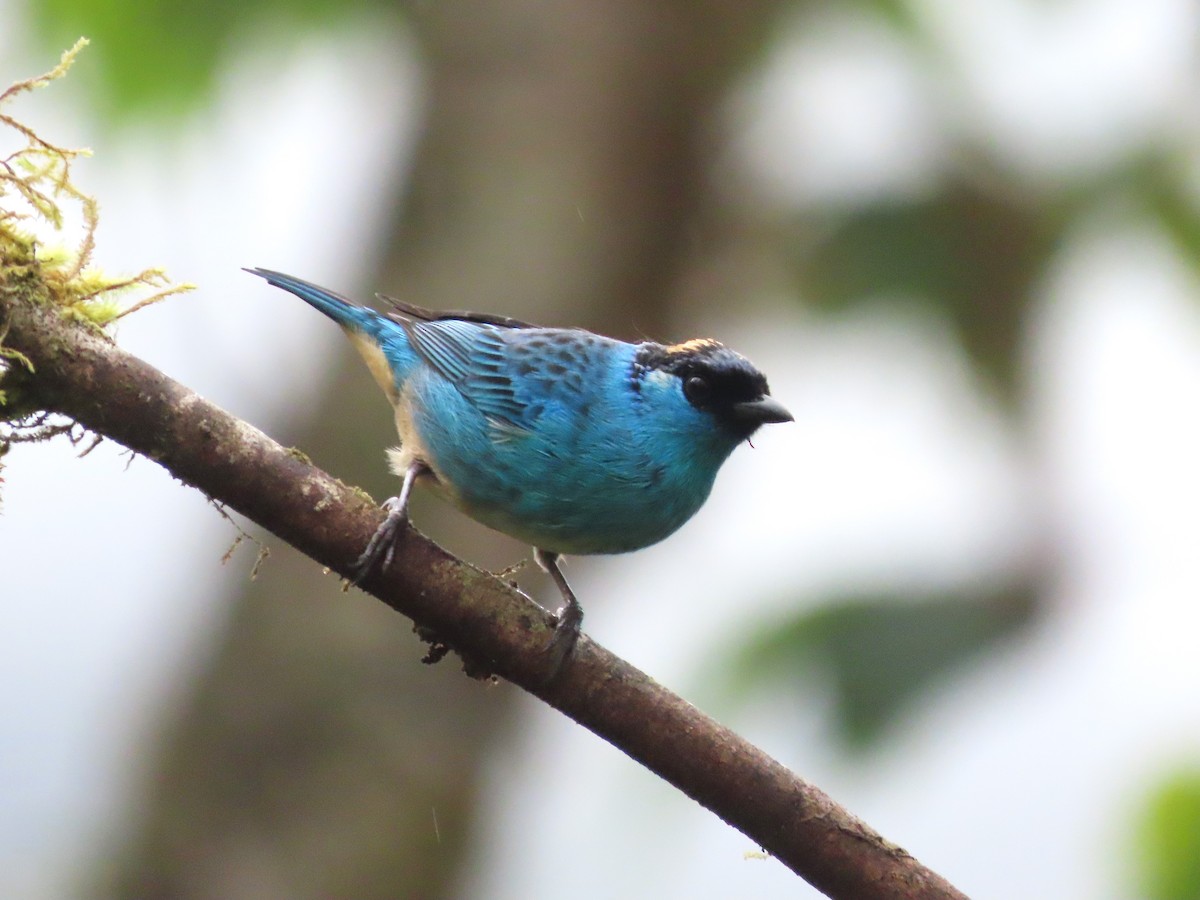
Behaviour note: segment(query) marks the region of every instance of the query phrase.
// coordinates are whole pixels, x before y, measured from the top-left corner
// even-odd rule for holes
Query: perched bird
[[[407,505],[414,482],[421,481],[475,520],[533,545],[536,562],[552,577],[564,600],[549,648],[556,673],[575,645],[583,613],[557,562],[561,554],[618,554],[652,545],[671,534],[696,513],[708,497],[718,470],[734,448],[764,424],[791,421],[793,416],[770,395],[766,378],[745,358],[711,339],[695,339],[679,344],[627,343],[578,329],[543,328],[509,318],[464,312],[433,312],[385,297],[393,309],[382,314],[323,288],[278,272],[256,268],[246,270],[300,297],[341,325],[393,405],[401,446],[388,452],[392,470],[404,479],[399,496],[386,501],[387,516],[355,565],[356,583],[378,564],[389,566],[397,538],[407,521]]]

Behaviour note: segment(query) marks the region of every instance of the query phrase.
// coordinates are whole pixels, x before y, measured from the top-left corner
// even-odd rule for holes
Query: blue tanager
[[[257,268],[246,270],[301,298],[341,325],[393,405],[401,445],[388,452],[392,470],[403,479],[399,495],[386,502],[387,516],[355,565],[356,583],[376,566],[388,566],[407,517],[407,504],[414,484],[421,481],[476,521],[533,545],[535,560],[551,577],[564,599],[549,648],[556,673],[575,646],[584,613],[559,567],[560,554],[617,554],[646,547],[672,534],[704,505],[722,462],[763,424],[792,421],[792,414],[770,395],[766,377],[746,359],[712,339],[694,339],[679,344],[627,343],[579,329],[540,327],[506,317],[464,312],[433,312],[390,298],[386,314],[355,303],[331,291],[279,272]]]

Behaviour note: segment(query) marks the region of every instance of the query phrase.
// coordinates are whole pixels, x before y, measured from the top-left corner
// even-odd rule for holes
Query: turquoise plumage
[[[389,565],[394,542],[406,520],[409,492],[419,480],[474,519],[535,546],[535,559],[551,576],[565,599],[552,644],[555,672],[569,655],[579,632],[583,612],[556,563],[559,554],[602,554],[632,551],[657,542],[674,532],[704,504],[724,459],[763,424],[792,420],[790,413],[770,396],[766,378],[743,357],[712,340],[700,339],[669,346],[648,342],[633,345],[578,329],[544,328],[504,317],[458,312],[435,313],[391,299],[391,312],[380,313],[305,281],[270,270],[247,269],[319,309],[345,329],[393,405],[401,445],[390,452],[392,469],[405,480],[399,497],[388,501],[389,514],[355,567],[358,581],[376,564]]]

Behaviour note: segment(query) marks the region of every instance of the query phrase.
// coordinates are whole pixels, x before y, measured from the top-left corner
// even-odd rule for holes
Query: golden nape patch
[[[705,349],[717,348],[721,346],[719,342],[709,338],[695,338],[678,344],[671,345],[665,348],[665,353],[670,357],[694,354]]]
[[[385,356],[379,346],[371,339],[360,332],[349,328],[343,329],[364,361],[375,380],[384,391],[391,403],[395,405],[398,399],[398,395],[393,376]]]

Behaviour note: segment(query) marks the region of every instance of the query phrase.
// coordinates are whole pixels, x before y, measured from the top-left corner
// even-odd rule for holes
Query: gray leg
[[[423,462],[413,461],[405,472],[400,494],[385,501],[382,507],[388,514],[371,538],[366,548],[354,565],[352,583],[359,584],[378,566],[380,571],[384,571],[390,566],[395,553],[396,543],[408,520],[407,508],[412,488],[416,478],[430,470]]]
[[[583,618],[583,610],[557,564],[559,554],[535,548],[534,553],[535,560],[550,576],[559,590],[564,601],[564,605],[558,612],[554,634],[547,647],[552,657],[551,679],[557,676],[574,649],[580,633],[580,628]]]

